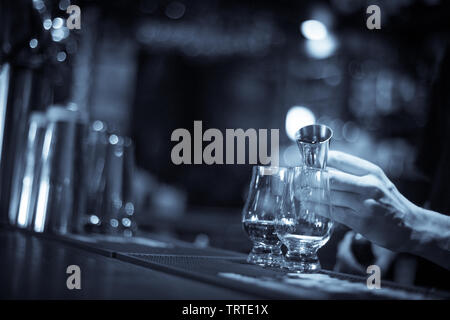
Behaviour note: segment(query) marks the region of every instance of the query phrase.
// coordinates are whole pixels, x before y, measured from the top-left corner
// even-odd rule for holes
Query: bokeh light
[[[305,20],[301,25],[301,31],[304,37],[310,40],[321,40],[326,38],[328,34],[328,32],[326,26],[321,22],[317,20]]]
[[[287,135],[291,140],[295,141],[295,133],[301,128],[305,126],[310,125],[315,123],[315,117],[312,111],[306,107],[300,106],[294,106],[287,111],[285,126]]]
[[[335,51],[337,47],[337,43],[334,37],[330,36],[327,36],[326,38],[319,40],[307,40],[305,46],[305,47],[307,54],[316,59],[324,59],[330,57]]]
[[[35,48],[36,48],[38,44],[38,40],[34,38],[29,41],[29,46],[34,49]]]

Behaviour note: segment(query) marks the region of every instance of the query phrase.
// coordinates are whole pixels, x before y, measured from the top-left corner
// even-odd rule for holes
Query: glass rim
[[[324,168],[312,167],[304,165],[300,165],[302,166],[295,166],[289,167],[289,169],[296,170],[301,170],[305,169],[313,171],[328,172],[329,170],[329,168],[328,167]]]
[[[256,174],[263,175],[263,176],[268,175],[268,176],[273,175],[279,174],[281,172],[289,172],[289,167],[277,166],[268,166],[258,165],[254,165],[252,169]]]
[[[308,143],[312,143],[309,139],[305,138],[305,136],[312,135],[317,135],[318,134],[320,140],[316,142],[319,144],[324,144],[331,140],[333,136],[333,130],[328,126],[324,124],[312,124],[300,128],[300,129],[296,131],[295,135],[295,139],[300,142]]]

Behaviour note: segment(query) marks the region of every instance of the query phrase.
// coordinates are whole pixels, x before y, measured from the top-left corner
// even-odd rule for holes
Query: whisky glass
[[[333,222],[324,216],[330,216],[331,208],[329,182],[327,170],[303,166],[301,167],[295,167],[290,169],[289,182],[277,211],[276,226],[276,232],[281,241],[288,249],[284,261],[284,267],[295,273],[312,273],[320,270],[320,263],[316,252],[329,240],[332,230]]]
[[[247,259],[247,262],[267,267],[281,267],[283,260],[281,249],[282,244],[275,231],[276,212],[281,204],[281,200],[287,187],[288,175],[289,170],[287,168],[258,166],[254,166],[248,196],[242,214],[243,228],[253,243],[253,247]]]

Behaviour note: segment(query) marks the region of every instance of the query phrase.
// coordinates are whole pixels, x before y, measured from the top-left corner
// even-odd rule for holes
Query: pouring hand
[[[406,252],[422,256],[446,268],[450,268],[450,217],[418,207],[403,196],[386,176],[382,169],[370,162],[342,152],[330,151],[328,161],[329,166],[337,170],[329,169],[332,209],[330,218],[348,226],[375,244],[397,252]],[[330,216],[329,212],[323,204],[315,203],[316,212],[325,216]]]

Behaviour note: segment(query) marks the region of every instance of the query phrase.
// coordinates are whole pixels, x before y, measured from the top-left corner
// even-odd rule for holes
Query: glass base
[[[306,254],[292,253],[288,252],[286,255],[283,267],[291,272],[286,275],[295,277],[295,274],[304,273],[315,273],[319,271],[321,267],[318,257],[316,253],[312,254]]]
[[[247,262],[253,264],[259,265],[265,267],[282,267],[284,264],[284,260],[281,249],[281,246],[277,247],[260,245],[255,245],[250,253],[247,258]]]

